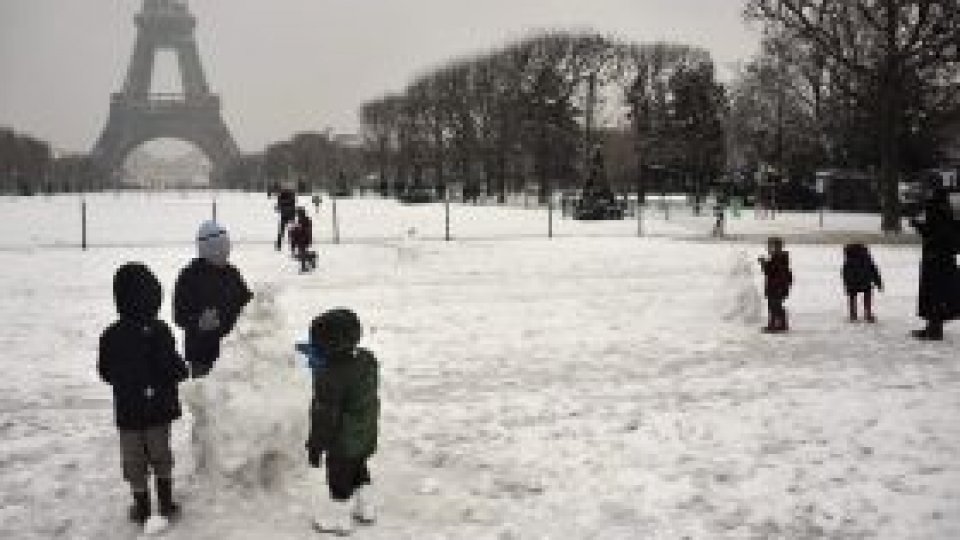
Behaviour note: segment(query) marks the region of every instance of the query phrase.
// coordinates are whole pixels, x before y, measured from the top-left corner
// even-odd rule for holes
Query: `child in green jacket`
[[[375,518],[369,492],[371,480],[367,462],[376,450],[378,431],[379,404],[378,389],[378,362],[371,352],[358,346],[362,333],[362,325],[354,312],[342,308],[328,311],[315,318],[310,325],[310,346],[313,352],[313,395],[310,408],[310,429],[306,446],[311,470],[320,472],[321,455],[326,454],[326,481],[331,502],[319,502],[318,511],[314,517],[314,526],[318,531],[351,534],[354,521],[370,524]]]

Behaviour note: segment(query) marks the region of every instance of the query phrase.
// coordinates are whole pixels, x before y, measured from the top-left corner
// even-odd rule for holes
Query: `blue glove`
[[[321,346],[305,342],[299,342],[295,344],[295,349],[306,357],[307,363],[307,367],[315,371],[325,368],[327,364],[327,355],[325,349]]]

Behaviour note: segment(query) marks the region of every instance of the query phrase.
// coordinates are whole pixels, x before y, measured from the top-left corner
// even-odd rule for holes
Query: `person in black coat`
[[[302,207],[297,208],[296,220],[290,230],[290,242],[293,249],[295,258],[300,261],[301,267],[301,272],[307,272],[308,270],[316,268],[316,253],[309,250],[312,245],[313,235],[312,221],[308,215],[306,209]]]
[[[787,310],[784,306],[792,285],[793,277],[790,268],[789,253],[783,249],[784,243],[782,238],[772,237],[768,239],[767,246],[769,258],[758,258],[764,277],[764,293],[767,299],[769,316],[767,326],[762,330],[767,333],[780,333],[788,331],[789,327]]]
[[[858,321],[857,299],[858,295],[863,294],[864,311],[865,321],[872,323],[876,321],[872,307],[872,291],[875,286],[880,292],[884,288],[879,270],[874,261],[867,246],[859,243],[852,243],[844,246],[844,261],[842,269],[842,276],[845,289],[848,299],[850,322]]]
[[[922,237],[922,245],[918,303],[918,316],[927,322],[926,328],[912,332],[914,337],[924,340],[943,340],[943,322],[960,318],[960,271],[957,266],[956,258],[960,248],[960,225],[954,217],[945,191],[938,188],[924,204],[923,219],[914,219],[910,222]]]
[[[121,442],[124,479],[131,485],[134,503],[130,511],[130,519],[142,525],[150,515],[148,477],[151,469],[156,479],[156,488],[160,514],[169,517],[179,510],[172,497],[172,470],[174,461],[170,445],[170,424],[182,415],[177,386],[188,376],[187,368],[176,349],[174,338],[168,326],[157,318],[161,303],[161,286],[156,277],[142,264],[132,263],[123,266],[116,272],[112,286],[119,319],[104,331],[100,338],[97,368],[101,378],[113,388],[115,419]]]
[[[283,235],[287,227],[296,217],[296,194],[293,189],[283,188],[279,191],[276,210],[279,214],[279,228],[275,246],[277,251],[281,251]]]
[[[182,270],[176,281],[174,292],[174,323],[184,330],[184,353],[194,378],[206,377],[219,356],[221,340],[232,331],[239,315],[253,296],[239,271],[228,262],[230,243],[227,231],[216,222],[208,221],[202,225],[198,235],[198,257]]]

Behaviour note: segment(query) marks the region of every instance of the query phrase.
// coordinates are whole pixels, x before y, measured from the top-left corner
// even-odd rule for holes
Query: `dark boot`
[[[158,478],[156,480],[156,487],[158,502],[158,511],[160,515],[167,518],[171,518],[177,515],[180,509],[178,505],[173,500],[173,482],[171,478]]]
[[[139,525],[143,525],[151,515],[151,507],[149,493],[145,491],[143,492],[133,492],[133,497],[134,501],[129,510],[129,519],[133,522]]]
[[[858,319],[857,304],[857,300],[856,295],[851,295],[848,297],[849,301],[849,320],[852,322],[856,322]]]
[[[941,341],[943,338],[943,323],[940,321],[934,321],[930,320],[924,329],[911,332],[914,337],[921,340],[936,341]]]

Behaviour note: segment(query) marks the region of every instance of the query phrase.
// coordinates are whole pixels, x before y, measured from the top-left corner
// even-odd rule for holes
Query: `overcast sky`
[[[356,110],[363,101],[402,88],[414,75],[451,58],[492,48],[541,28],[590,28],[640,42],[667,39],[700,45],[710,50],[722,68],[752,55],[757,46],[757,34],[741,22],[741,0],[194,0],[189,4],[199,19],[197,35],[207,77],[214,91],[222,95],[225,118],[242,150],[257,151],[267,142],[288,138],[293,132],[328,127],[343,133],[357,130]],[[107,118],[109,94],[118,90],[125,75],[135,36],[133,17],[143,3],[139,0],[0,0],[0,124],[50,140],[58,149],[86,151],[93,145]],[[173,57],[161,56],[157,71],[159,91],[172,88]]]

